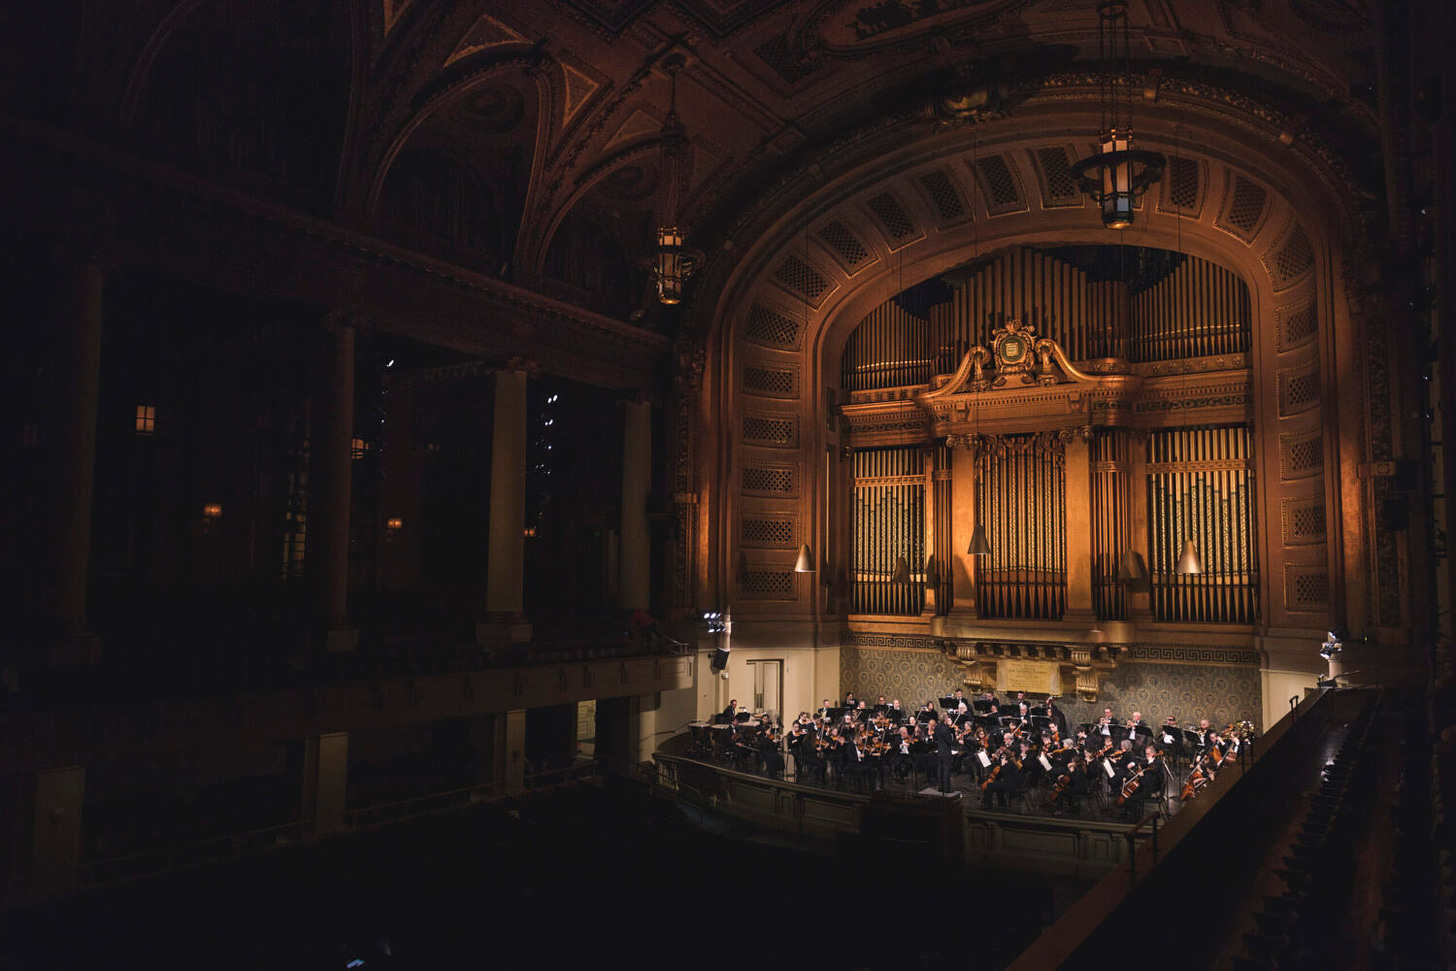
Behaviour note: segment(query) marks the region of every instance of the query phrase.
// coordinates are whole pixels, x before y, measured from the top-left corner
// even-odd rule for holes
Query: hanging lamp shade
[[[903,555],[896,559],[891,577],[891,581],[897,583],[907,583],[910,579],[910,573],[908,561]]]
[[[1190,575],[1201,574],[1205,571],[1201,558],[1193,542],[1189,540],[1185,544],[1184,548],[1176,564],[1176,573],[1182,575]]]
[[[992,553],[983,524],[977,523],[973,530],[967,555],[976,556],[988,556]]]
[[[805,543],[800,550],[794,568],[794,572],[799,573],[811,573],[816,572],[815,564],[813,554],[809,546]]]
[[[1127,551],[1121,556],[1117,577],[1121,581],[1136,581],[1144,579],[1148,576],[1141,556],[1136,551]]]

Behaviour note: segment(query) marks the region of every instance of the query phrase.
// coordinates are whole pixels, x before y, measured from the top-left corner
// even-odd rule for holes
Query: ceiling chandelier
[[[1131,129],[1133,98],[1133,88],[1130,78],[1127,6],[1124,0],[1101,0],[1098,5],[1099,27],[1099,53],[1104,72],[1099,94],[1101,117],[1098,151],[1073,165],[1072,175],[1079,183],[1082,191],[1099,203],[1103,225],[1107,228],[1121,230],[1132,226],[1136,204],[1146,189],[1161,178],[1166,159],[1159,153],[1134,149]]]
[[[665,305],[677,305],[683,300],[686,279],[695,271],[702,260],[702,252],[685,245],[685,233],[678,226],[678,195],[680,183],[680,167],[685,141],[685,131],[676,112],[676,80],[678,72],[686,63],[683,55],[675,53],[664,59],[662,65],[669,78],[671,86],[670,106],[661,131],[660,201],[655,239],[655,249],[646,262],[655,280],[659,302]]]

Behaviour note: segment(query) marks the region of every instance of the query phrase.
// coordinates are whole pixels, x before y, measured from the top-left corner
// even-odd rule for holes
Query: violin
[[[1056,802],[1071,783],[1072,777],[1069,769],[1067,773],[1058,777],[1052,788],[1050,799],[1051,802]]]

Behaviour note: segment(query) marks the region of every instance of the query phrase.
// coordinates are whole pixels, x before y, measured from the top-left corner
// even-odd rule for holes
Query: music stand
[[[972,711],[979,715],[986,715],[991,713],[997,708],[994,702],[984,699],[977,699],[972,701],[971,707]]]
[[[945,696],[938,699],[939,707],[943,710],[950,710],[955,711],[960,703],[950,696]]]

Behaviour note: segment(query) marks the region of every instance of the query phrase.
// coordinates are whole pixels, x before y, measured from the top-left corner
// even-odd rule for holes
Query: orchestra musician
[[[937,769],[939,790],[943,793],[951,793],[951,776],[953,764],[953,745],[955,737],[950,714],[946,714],[937,725],[934,734],[934,739],[936,746]]]
[[[1052,800],[1055,805],[1054,815],[1062,815],[1068,812],[1079,813],[1081,802],[1089,793],[1091,784],[1085,759],[1081,754],[1074,753],[1053,788]]]
[[[766,715],[762,719],[757,737],[758,751],[765,774],[774,779],[781,779],[784,771],[784,762],[781,748],[782,738],[771,718]]]
[[[914,772],[935,779],[938,790],[951,793],[956,772],[964,771],[981,786],[983,807],[1008,806],[1008,797],[1044,783],[1051,794],[1045,810],[1073,814],[1094,786],[1108,785],[1111,798],[1122,796],[1124,785],[1136,777],[1137,784],[1122,802],[1142,804],[1175,786],[1188,791],[1174,760],[1181,758],[1185,736],[1175,715],[1149,725],[1138,710],[1123,724],[1107,706],[1097,722],[1067,731],[1068,718],[1054,697],[1028,702],[1022,694],[1014,715],[1005,718],[1003,730],[994,729],[995,719],[979,715],[964,689],[952,689],[944,713],[934,698],[919,706],[917,719],[899,701],[878,696],[873,706],[847,693],[843,710],[828,698],[817,712],[803,711],[779,729],[771,714],[758,714],[759,722],[737,722],[743,714],[735,697],[721,713],[733,727],[718,735],[738,766],[746,762],[773,778],[783,778],[786,751],[794,756],[795,779],[804,784],[825,784],[831,762],[837,779],[867,779],[871,786],[905,782]],[[1213,777],[1221,761],[1234,756],[1239,743],[1253,732],[1248,722],[1221,732],[1204,719],[1198,722],[1195,791]],[[995,692],[976,693],[974,706],[995,705]],[[1141,725],[1145,738],[1135,736]]]
[[[982,785],[982,810],[991,810],[993,796],[998,800],[1000,808],[1007,808],[1007,796],[1019,794],[1023,790],[1022,767],[1013,753],[1012,735],[1004,736],[1003,746],[998,751],[992,770],[995,778]]]
[[[1045,714],[1056,728],[1059,736],[1066,737],[1068,732],[1068,724],[1065,715],[1055,704],[1055,699],[1049,695],[1045,703]]]

